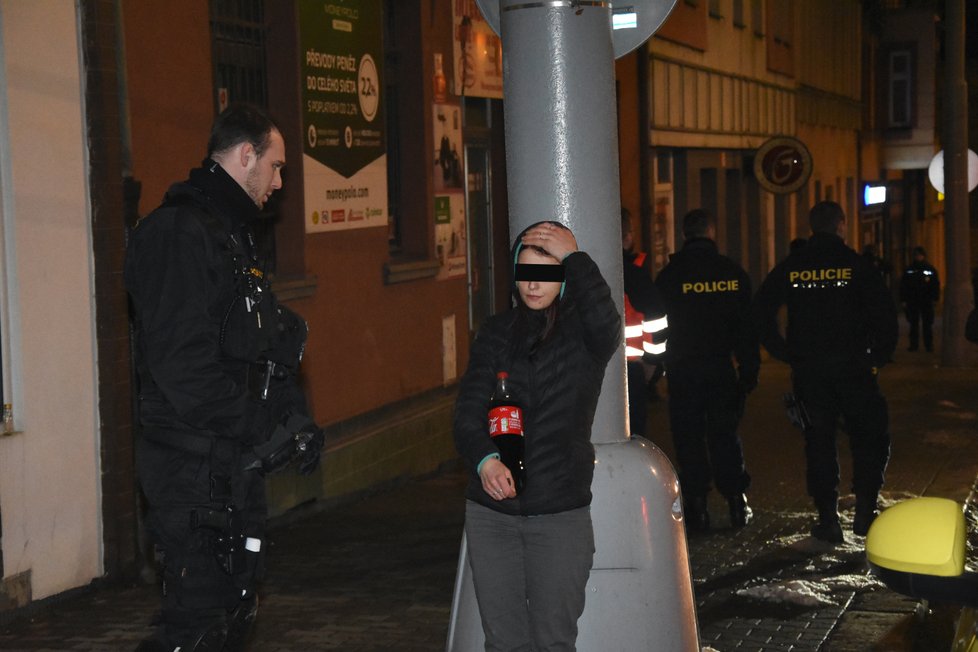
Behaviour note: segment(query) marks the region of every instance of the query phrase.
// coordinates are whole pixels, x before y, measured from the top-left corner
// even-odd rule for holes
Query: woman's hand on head
[[[488,460],[484,463],[480,472],[480,477],[484,491],[492,498],[497,501],[506,498],[512,498],[516,496],[515,486],[509,469],[499,460],[494,458]]]
[[[543,223],[532,228],[525,233],[522,239],[523,245],[533,245],[541,248],[560,262],[568,255],[578,250],[576,239],[569,229],[550,223]]]

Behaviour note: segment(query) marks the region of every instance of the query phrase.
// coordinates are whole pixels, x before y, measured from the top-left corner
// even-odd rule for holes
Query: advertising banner
[[[464,181],[463,180],[461,110],[459,104],[435,103],[433,107],[434,123],[433,127],[435,158],[434,180],[435,200],[435,235],[436,253],[440,264],[438,278],[442,279],[464,276],[467,270]]]
[[[474,97],[503,98],[502,50],[501,40],[483,18],[478,8],[475,0],[452,0],[454,33],[454,91],[456,95]]]
[[[302,111],[305,136],[303,150],[305,221],[307,233],[355,228],[387,226],[387,168],[382,90],[382,71],[383,57],[381,0],[298,0],[301,55]]]
[[[435,225],[436,253],[440,264],[437,279],[445,279],[465,276],[467,271],[465,211],[464,202],[464,195],[460,193],[435,196]]]

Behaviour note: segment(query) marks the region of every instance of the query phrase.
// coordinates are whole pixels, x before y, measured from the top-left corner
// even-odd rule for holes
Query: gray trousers
[[[576,650],[577,624],[585,606],[585,591],[594,553],[594,539],[589,506],[556,514],[525,517],[502,514],[471,501],[467,501],[465,527],[470,564],[488,652],[572,652]]]

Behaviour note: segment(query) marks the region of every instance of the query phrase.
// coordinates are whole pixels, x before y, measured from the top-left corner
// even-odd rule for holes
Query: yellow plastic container
[[[960,575],[964,572],[966,548],[966,528],[963,510],[959,504],[949,499],[924,497],[904,501],[883,511],[873,523],[867,536],[866,547],[868,561],[882,568],[903,572],[947,577]]]

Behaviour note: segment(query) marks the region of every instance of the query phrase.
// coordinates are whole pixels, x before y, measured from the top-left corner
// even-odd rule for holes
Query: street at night
[[[715,530],[688,540],[701,643],[718,651],[864,652],[870,650],[931,652],[949,648],[954,611],[949,605],[931,605],[928,617],[915,617],[918,601],[893,593],[868,574],[861,539],[846,533],[846,544],[832,547],[808,536],[814,514],[803,488],[802,436],[788,422],[779,402],[788,385],[788,367],[769,360],[762,365],[760,386],[750,398],[742,428],[747,462],[753,481],[749,494],[756,518],[744,530],[728,530],[723,499],[711,495]],[[352,503],[325,510],[296,510],[273,524],[267,575],[255,637],[249,649],[264,652],[307,652],[320,649],[347,652],[431,652],[445,648],[463,516],[464,471],[452,466],[431,477],[398,485]],[[883,369],[881,383],[891,406],[893,448],[882,499],[885,506],[919,494],[968,501],[973,535],[977,525],[974,485],[978,471],[978,444],[974,426],[978,413],[978,370],[939,368],[935,354],[909,353],[900,349],[893,364]],[[89,588],[37,608],[0,630],[0,648],[11,651],[68,651],[105,652],[130,649],[146,634],[156,606],[155,586]],[[664,400],[650,404],[650,437],[666,451],[671,451]],[[844,489],[849,477],[847,444],[840,434]],[[841,500],[844,526],[852,519],[852,495]]]

